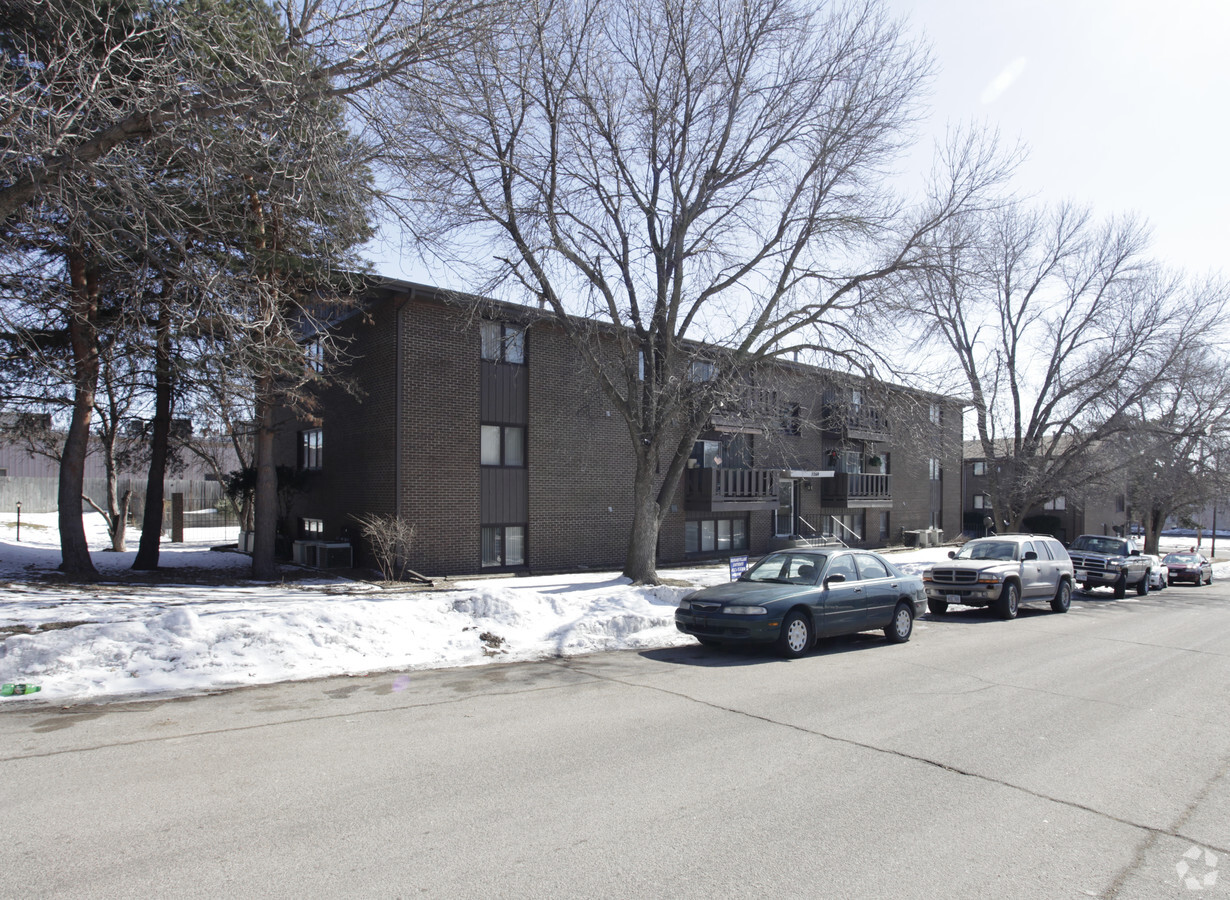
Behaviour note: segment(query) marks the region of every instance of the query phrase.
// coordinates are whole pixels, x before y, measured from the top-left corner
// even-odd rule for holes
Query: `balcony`
[[[883,474],[853,473],[839,473],[832,478],[823,480],[821,484],[821,500],[824,505],[851,508],[883,508],[887,509],[892,507],[891,476]]]
[[[839,434],[844,438],[853,440],[886,441],[891,438],[891,431],[887,417],[880,411],[861,404],[856,406],[851,404],[825,404],[823,412],[823,427],[825,431]]]
[[[777,470],[753,469],[693,468],[684,471],[684,501],[686,510],[696,512],[736,512],[775,509],[778,501]]]

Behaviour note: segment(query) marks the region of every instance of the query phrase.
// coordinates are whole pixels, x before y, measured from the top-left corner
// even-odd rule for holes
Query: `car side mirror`
[[[950,550],[947,554],[948,558],[953,559],[957,558],[956,557],[956,552],[952,550]]]
[[[1038,560],[1038,556],[1037,552],[1031,550],[1024,553],[1023,559],[1026,561]]]
[[[838,573],[826,577],[824,581],[825,587],[827,587],[831,584],[845,582],[847,577],[843,574]]]

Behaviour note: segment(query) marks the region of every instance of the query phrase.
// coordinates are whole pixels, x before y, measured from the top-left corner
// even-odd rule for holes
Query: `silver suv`
[[[1055,612],[1066,612],[1070,606],[1074,574],[1072,562],[1062,544],[1048,535],[1009,534],[971,540],[955,552],[949,551],[950,562],[933,566],[924,571],[923,578],[930,613],[938,615],[945,613],[949,605],[988,606],[1002,619],[1016,618],[1020,602],[1047,600]]]

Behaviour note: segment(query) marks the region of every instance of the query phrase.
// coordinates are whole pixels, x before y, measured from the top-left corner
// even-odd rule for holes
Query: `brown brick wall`
[[[385,300],[345,324],[355,361],[350,371],[362,391],[358,400],[335,388],[324,395],[325,465],[294,504],[293,515],[324,518],[327,537],[335,537],[353,512],[393,512],[396,481],[401,480],[401,513],[417,527],[414,568],[432,576],[481,572],[479,428],[481,363],[478,321],[465,308],[442,304],[435,297],[403,294]],[[631,522],[634,466],[626,424],[604,397],[565,334],[548,324],[530,326],[525,344],[528,399],[526,446],[528,495],[527,566],[531,571],[622,566]],[[926,395],[894,406],[892,440],[879,449],[891,452],[894,506],[890,513],[891,536],[929,524],[931,486],[927,477],[927,460],[936,453],[944,459],[944,530],[953,535],[960,527],[960,406],[948,404],[942,434],[928,423]],[[824,392],[833,388],[831,375],[790,365],[773,376],[779,402],[800,404],[803,427],[799,435],[786,434],[771,420],[754,440],[755,467],[827,469],[827,452],[841,442],[821,427]],[[679,489],[658,542],[661,562],[684,561],[684,522],[689,518]],[[748,512],[750,552],[764,553],[772,539],[772,511]],[[802,495],[801,512],[817,519],[849,511],[821,506],[818,486]],[[295,463],[295,429],[292,424],[278,439],[281,461]],[[865,510],[867,532],[873,544],[879,535],[879,509]],[[398,352],[400,356],[401,426],[396,430]]]

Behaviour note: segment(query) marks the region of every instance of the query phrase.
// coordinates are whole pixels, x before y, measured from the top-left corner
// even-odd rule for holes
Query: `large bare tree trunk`
[[[172,409],[172,375],[170,345],[170,317],[169,304],[164,294],[160,301],[155,360],[155,410],[142,530],[138,553],[133,565],[134,570],[154,570],[158,568],[163,516],[165,471],[168,456]]]
[[[623,575],[636,583],[657,583],[656,569],[657,549],[661,518],[655,487],[652,468],[639,460],[634,484],[633,507],[633,521],[628,543]]]
[[[262,400],[257,403],[255,452],[256,458],[255,465],[257,471],[254,504],[254,540],[252,570],[252,577],[257,580],[274,580],[278,571],[275,559],[275,550],[277,515],[277,477],[274,459],[274,442],[273,405],[267,401]],[[265,378],[258,389],[258,396],[263,397],[269,396],[271,379]]]
[[[88,452],[90,427],[99,373],[99,353],[97,333],[98,295],[98,273],[87,266],[84,250],[74,247],[67,254],[70,282],[69,332],[74,374],[74,398],[72,416],[65,442],[59,472],[58,499],[58,518],[62,556],[61,570],[73,576],[96,577],[97,573],[90,556],[83,523],[83,496],[85,460]]]

